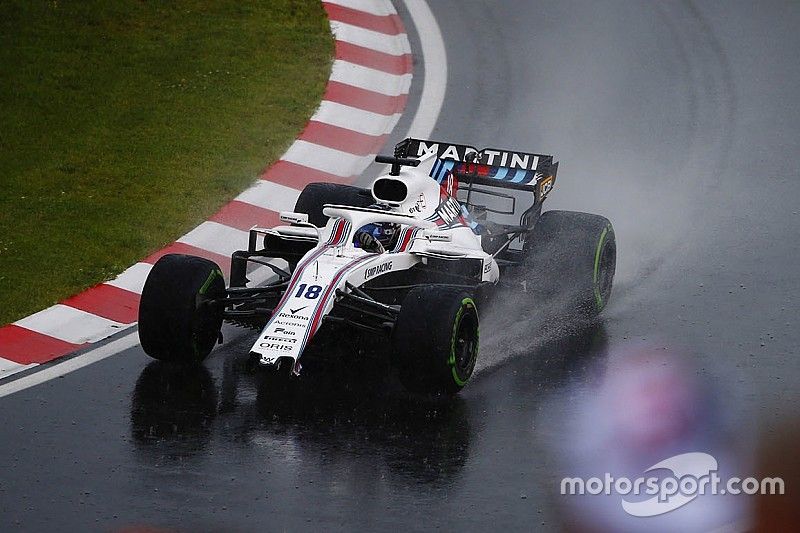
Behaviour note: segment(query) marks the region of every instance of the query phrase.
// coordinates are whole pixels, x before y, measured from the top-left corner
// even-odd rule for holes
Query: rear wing
[[[470,146],[437,141],[407,138],[395,146],[394,156],[398,158],[414,158],[423,157],[435,153],[438,160],[433,166],[431,176],[441,184],[447,179],[448,174],[452,174],[461,182],[531,191],[535,193],[537,203],[551,191],[558,169],[558,162],[553,162],[553,156],[490,148],[478,149]]]

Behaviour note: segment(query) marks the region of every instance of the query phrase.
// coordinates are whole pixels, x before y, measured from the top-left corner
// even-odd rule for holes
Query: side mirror
[[[308,214],[304,213],[291,212],[283,211],[279,213],[280,221],[291,224],[300,224],[307,225],[309,218]]]
[[[434,230],[424,230],[422,236],[422,237],[430,242],[452,242],[452,235],[448,233],[444,233],[440,231]]]

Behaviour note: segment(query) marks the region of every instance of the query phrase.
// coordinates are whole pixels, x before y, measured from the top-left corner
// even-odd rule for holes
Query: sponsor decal
[[[426,207],[425,195],[421,193],[418,199],[415,203],[409,210],[410,213],[421,213]]]
[[[539,184],[540,198],[544,198],[552,189],[554,184],[554,176],[549,176],[541,180],[537,183]]]
[[[286,212],[280,212],[279,217],[281,221],[294,224],[303,224],[308,223],[308,215],[304,213]]]
[[[295,321],[295,323],[303,324],[302,320],[306,320],[310,317],[301,316],[294,314],[282,312],[278,314],[278,318],[283,318]]]
[[[275,342],[263,342],[259,344],[259,348],[267,349],[275,351],[292,351],[293,347],[289,345],[284,344]]]
[[[283,320],[277,319],[272,323],[276,325],[287,326],[291,326],[303,328],[307,326],[307,322],[310,317],[303,317],[306,321],[296,320]],[[281,315],[290,316],[288,317],[292,316],[281,312]]]
[[[690,452],[670,457],[647,468],[642,475],[633,479],[626,477],[616,477],[607,471],[601,476],[585,479],[581,477],[562,477],[560,491],[562,495],[589,495],[601,497],[613,495],[619,498],[622,509],[628,514],[637,517],[651,517],[665,514],[688,504],[700,496],[707,498],[719,495],[758,495],[785,494],[785,481],[779,477],[758,478],[733,476],[726,479],[720,476],[718,462],[712,455],[702,452]]]
[[[464,161],[468,154],[472,157],[479,152],[475,149],[467,146],[439,143],[428,143],[424,141],[420,141],[417,147],[417,157],[428,155],[435,153],[439,159],[452,159],[460,161]]]
[[[452,242],[452,235],[447,233],[443,233],[434,231],[428,231],[423,233],[423,237],[430,242]]]
[[[448,159],[463,162],[472,162],[492,166],[500,166],[513,169],[536,170],[539,162],[539,156],[534,154],[486,148],[481,151],[469,146],[461,145],[419,141],[416,156],[418,157],[435,153],[439,159]]]
[[[448,197],[437,207],[432,217],[428,218],[435,221],[438,219],[442,221],[442,225],[449,225],[455,222],[461,222],[461,217],[462,213],[461,208],[461,204],[454,198]]]
[[[295,336],[297,334],[293,331],[282,327],[277,327],[279,328],[275,328],[274,333],[277,334],[282,334],[291,336]]]
[[[366,280],[378,275],[392,270],[392,260],[382,264],[367,268],[365,271],[364,278]]]
[[[454,197],[455,198],[457,194],[458,188],[458,182],[455,178],[452,172],[448,171],[446,175],[446,181],[445,192],[444,190],[446,196]]]
[[[491,267],[492,267],[491,261],[488,261],[484,263],[483,272],[485,274],[491,271]]]
[[[262,341],[271,341],[289,343],[293,344],[297,342],[297,339],[272,336],[267,335],[267,336],[262,337]]]
[[[291,315],[295,315],[299,312],[303,310],[309,306],[307,305],[299,308],[293,309],[290,308],[289,310],[291,314]]]

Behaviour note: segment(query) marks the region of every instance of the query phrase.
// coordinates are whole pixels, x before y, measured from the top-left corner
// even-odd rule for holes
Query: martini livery
[[[282,226],[251,229],[247,249],[233,253],[227,287],[218,266],[204,258],[167,254],[155,264],[143,289],[139,316],[141,345],[153,358],[189,364],[201,362],[221,339],[222,321],[256,329],[249,352],[253,366],[292,379],[337,365],[350,365],[371,357],[385,360],[409,390],[438,394],[457,393],[471,377],[479,352],[479,310],[490,304],[490,294],[507,289],[535,308],[554,295],[584,316],[599,313],[610,298],[617,244],[610,223],[601,216],[563,211],[542,212],[542,203],[553,188],[559,164],[549,155],[409,138],[396,145],[393,156],[377,156],[376,161],[392,165],[389,173],[377,177],[368,188],[322,183],[309,184],[302,192],[293,211],[281,213]]]

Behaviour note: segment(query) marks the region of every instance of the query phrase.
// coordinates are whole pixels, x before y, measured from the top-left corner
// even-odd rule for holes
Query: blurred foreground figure
[[[612,349],[589,382],[567,391],[567,397],[550,402],[550,415],[562,419],[564,423],[548,426],[563,428],[563,433],[550,435],[547,444],[556,458],[555,490],[565,529],[575,531],[707,531],[734,524],[733,530],[743,530],[748,526],[753,496],[712,494],[713,476],[719,478],[717,492],[731,476],[747,477],[754,474],[747,461],[748,436],[736,434],[739,411],[730,401],[721,399],[685,358],[669,351],[649,344],[630,344]]]

